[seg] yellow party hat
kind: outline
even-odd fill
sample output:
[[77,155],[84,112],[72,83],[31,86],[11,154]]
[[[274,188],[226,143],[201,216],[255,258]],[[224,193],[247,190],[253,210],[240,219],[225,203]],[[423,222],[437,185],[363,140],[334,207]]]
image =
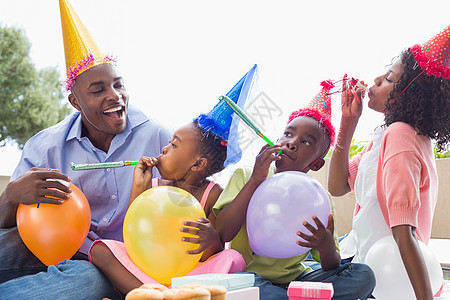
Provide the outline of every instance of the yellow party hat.
[[73,8],[67,0],[59,0],[60,7],[61,21],[66,62],[67,78],[65,82],[65,86],[66,90],[69,90],[73,84],[76,77],[85,71],[99,64],[116,62],[115,60],[109,56],[103,54]]

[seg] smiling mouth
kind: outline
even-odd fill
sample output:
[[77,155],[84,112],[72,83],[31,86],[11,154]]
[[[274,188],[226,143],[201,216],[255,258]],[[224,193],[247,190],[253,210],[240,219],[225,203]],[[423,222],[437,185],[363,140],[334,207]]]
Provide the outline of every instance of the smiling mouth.
[[115,107],[105,110],[103,113],[109,117],[116,119],[121,119],[124,113],[124,109],[122,106],[118,106],[116,107]]

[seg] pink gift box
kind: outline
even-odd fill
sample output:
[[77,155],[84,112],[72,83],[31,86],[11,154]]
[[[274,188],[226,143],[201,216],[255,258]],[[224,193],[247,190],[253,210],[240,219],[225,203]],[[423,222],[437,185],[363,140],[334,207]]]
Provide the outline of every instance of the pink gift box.
[[289,283],[288,291],[288,295],[290,300],[307,300],[311,299],[318,300],[330,300],[334,293],[333,287],[331,283],[311,282],[293,281]]

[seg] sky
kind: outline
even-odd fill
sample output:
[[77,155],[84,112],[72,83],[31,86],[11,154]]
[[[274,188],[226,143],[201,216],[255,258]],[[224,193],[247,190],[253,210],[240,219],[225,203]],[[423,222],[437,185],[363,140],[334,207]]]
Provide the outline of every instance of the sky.
[[[320,82],[327,79],[339,79],[345,73],[372,84],[375,77],[385,72],[388,64],[403,50],[417,43],[423,43],[449,25],[450,0],[368,1],[334,1],[330,0],[314,1],[260,1],[170,0],[163,1],[143,0],[70,0],[71,4],[104,53],[116,56],[130,96],[130,103],[138,107],[156,121],[174,129],[188,122],[200,113],[206,113],[216,103],[219,96],[226,93],[255,63],[259,65],[259,92],[254,103],[258,104],[261,130],[274,142],[281,133],[290,112],[306,105],[320,89]],[[65,71],[65,63],[58,0],[0,0],[0,26],[12,26],[22,28],[32,44],[30,55],[37,68],[55,66],[60,70],[62,82]],[[355,135],[356,141],[366,141],[375,127],[383,123],[382,114],[370,111],[366,104]],[[20,152],[11,145],[0,149],[0,175],[10,175],[20,158]],[[254,157],[264,143],[256,138],[244,153],[243,164],[253,164]],[[332,97],[332,121],[339,128],[340,112],[340,98],[337,94]]]

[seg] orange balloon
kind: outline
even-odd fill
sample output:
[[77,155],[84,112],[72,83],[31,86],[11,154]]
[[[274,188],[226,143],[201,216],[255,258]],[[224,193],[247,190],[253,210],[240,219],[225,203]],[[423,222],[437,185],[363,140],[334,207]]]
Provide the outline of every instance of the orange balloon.
[[79,188],[72,184],[68,185],[72,190],[70,198],[60,205],[56,205],[41,203],[37,208],[37,204],[31,205],[25,205],[19,204],[16,218],[19,233],[24,243],[32,253],[46,265],[54,265],[66,259],[70,259],[78,250],[81,246],[86,238],[89,231],[91,219],[91,213],[89,204],[84,194]]

